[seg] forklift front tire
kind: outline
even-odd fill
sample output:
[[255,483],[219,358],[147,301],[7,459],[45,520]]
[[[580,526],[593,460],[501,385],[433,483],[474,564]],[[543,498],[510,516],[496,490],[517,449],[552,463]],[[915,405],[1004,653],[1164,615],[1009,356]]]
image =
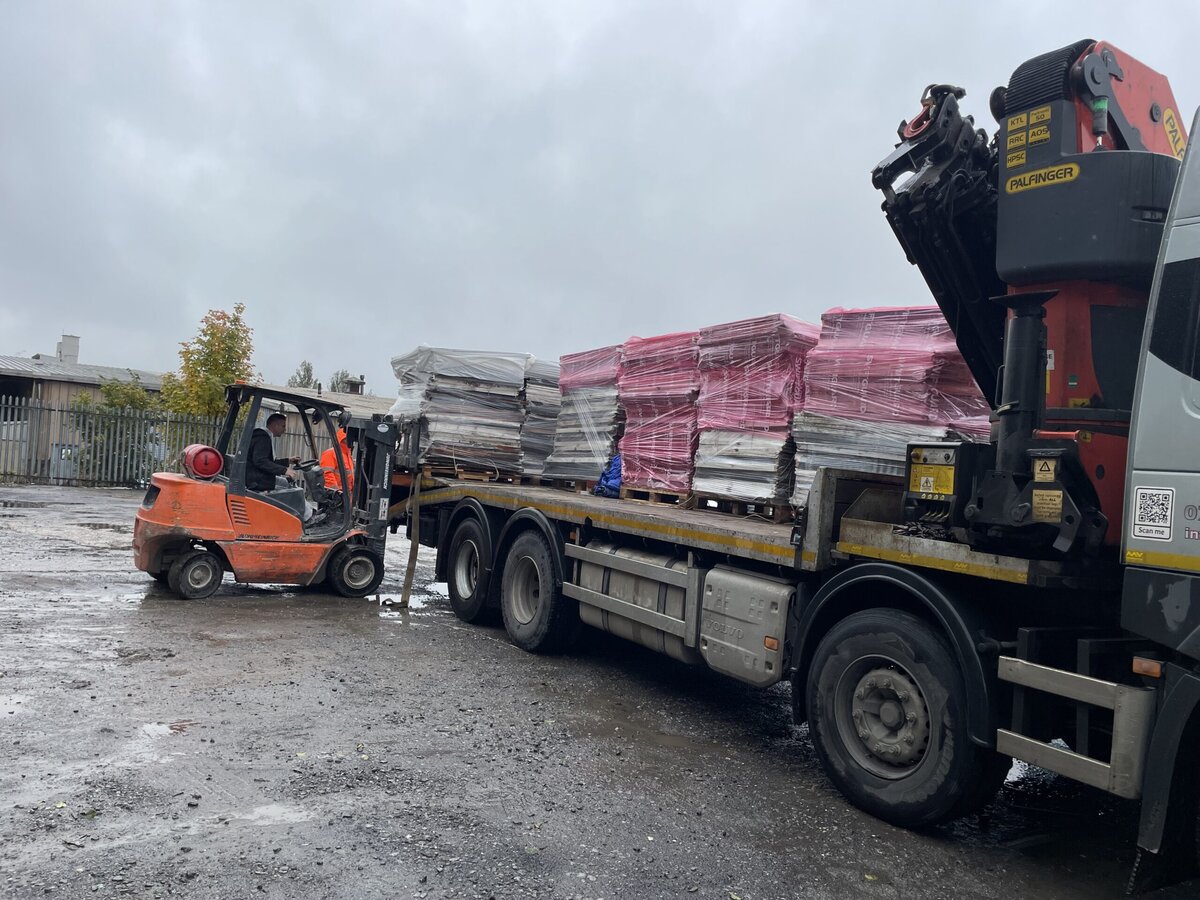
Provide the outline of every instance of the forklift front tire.
[[334,591],[343,597],[352,598],[362,598],[377,589],[383,578],[384,570],[382,562],[377,555],[363,547],[344,547],[336,552],[329,564],[327,578]]
[[187,599],[202,599],[211,596],[220,586],[224,573],[221,561],[211,551],[199,550],[181,556],[171,565],[167,577],[167,583],[172,591]]

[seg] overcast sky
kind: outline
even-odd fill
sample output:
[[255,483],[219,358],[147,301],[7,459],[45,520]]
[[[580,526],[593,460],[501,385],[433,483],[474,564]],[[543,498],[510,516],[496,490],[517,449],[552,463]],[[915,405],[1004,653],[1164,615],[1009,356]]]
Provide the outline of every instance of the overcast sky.
[[781,310],[814,321],[828,306],[926,303],[930,296],[887,227],[868,173],[893,147],[897,122],[916,113],[922,87],[949,80],[968,88],[964,107],[992,132],[986,98],[1024,59],[1086,37],[1108,40],[1170,77],[1185,122],[1200,102],[1200,3],[1145,5],[1097,0],[1084,5],[1011,2],[920,4],[622,0],[375,3],[229,2],[62,3],[0,1],[0,355],[52,352],[62,331],[81,335],[81,362],[169,371],[206,310],[245,302],[256,333],[255,363],[267,381],[281,382],[307,357],[322,379],[341,366],[366,376],[369,391],[394,393],[389,359],[419,344],[528,351],[547,358],[621,340]]

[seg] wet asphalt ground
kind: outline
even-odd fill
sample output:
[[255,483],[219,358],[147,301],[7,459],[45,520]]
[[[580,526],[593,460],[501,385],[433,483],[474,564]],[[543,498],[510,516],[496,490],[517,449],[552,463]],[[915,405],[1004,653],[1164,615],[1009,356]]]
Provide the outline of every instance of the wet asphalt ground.
[[[452,616],[441,585],[432,584],[432,553],[422,549],[414,606],[403,612],[385,602],[399,593],[408,544],[394,537],[380,604],[295,588],[226,585],[208,601],[182,602],[132,566],[129,544],[140,492],[0,486],[0,897],[381,898],[385,897],[702,898],[1120,898],[1133,855],[1137,807],[1043,773],[1018,767],[992,808],[952,826],[916,834],[891,827],[848,806],[823,777],[804,727],[792,727],[787,686],[760,692],[592,632],[569,657],[538,657],[513,648],[500,627],[467,627]],[[1155,897],[1200,897],[1198,882]]]

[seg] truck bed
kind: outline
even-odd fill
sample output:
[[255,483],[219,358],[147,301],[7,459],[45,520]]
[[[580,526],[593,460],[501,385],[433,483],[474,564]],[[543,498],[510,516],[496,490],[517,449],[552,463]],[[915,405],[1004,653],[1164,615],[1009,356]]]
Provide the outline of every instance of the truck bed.
[[612,499],[546,487],[525,486],[492,482],[440,481],[434,486],[423,488],[419,500],[421,506],[456,502],[469,496],[487,505],[508,509],[536,508],[550,519],[582,524],[588,519],[597,527],[755,561],[800,568],[800,549],[792,545],[792,524],[772,524],[756,517],[740,517],[709,510],[683,509],[676,505],[627,499]]

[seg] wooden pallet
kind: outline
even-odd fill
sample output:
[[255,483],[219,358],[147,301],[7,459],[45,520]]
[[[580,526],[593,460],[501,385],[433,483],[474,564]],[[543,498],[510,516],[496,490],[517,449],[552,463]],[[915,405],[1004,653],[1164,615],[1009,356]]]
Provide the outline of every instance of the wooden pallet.
[[517,474],[501,473],[494,471],[483,471],[458,468],[431,466],[422,467],[422,475],[427,478],[436,478],[452,480],[517,484],[522,484],[522,476]]
[[523,486],[544,487],[555,487],[555,480],[538,475],[522,475],[519,479],[519,484]]
[[544,484],[555,489],[576,493],[584,493],[591,494],[596,484],[596,480],[576,479],[542,479]]
[[774,504],[749,502],[706,494],[695,494],[694,499],[694,509],[741,517],[756,516],[776,524],[781,524],[793,521],[795,514],[793,508],[785,503]]
[[691,494],[623,486],[620,490],[620,499],[625,500],[634,500],[643,502],[686,507]]

